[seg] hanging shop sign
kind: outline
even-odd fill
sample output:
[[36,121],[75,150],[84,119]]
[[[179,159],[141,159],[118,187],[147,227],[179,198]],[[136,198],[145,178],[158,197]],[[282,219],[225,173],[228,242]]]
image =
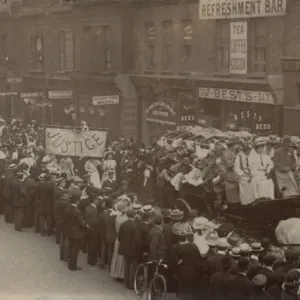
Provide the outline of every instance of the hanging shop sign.
[[40,92],[27,92],[29,93],[25,92],[27,93],[22,93],[20,94],[21,98],[36,98],[43,97],[44,95],[44,93]]
[[247,50],[248,46],[247,39],[247,22],[231,22],[230,25],[230,74],[245,75],[247,74]]
[[125,98],[123,102],[122,117],[122,132],[124,137],[127,138],[136,138],[137,136],[137,99],[135,98]]
[[171,105],[165,102],[161,101],[153,103],[147,108],[146,112],[147,116],[146,121],[154,123],[156,123],[168,125],[176,125],[176,119],[175,121],[176,116],[176,112],[175,111]]
[[281,16],[286,14],[286,8],[287,0],[226,0],[199,0],[199,19],[225,19],[248,18],[266,17],[277,16]]
[[238,130],[247,132],[255,134],[269,133],[273,133],[274,115],[274,109],[270,109],[270,105],[260,104],[249,104],[247,105],[240,103],[237,105],[233,105],[233,106],[229,104],[224,107],[224,115],[234,114],[234,120],[237,126]]
[[99,131],[93,130],[85,131],[70,129],[50,128],[46,128],[46,149],[47,153],[57,155],[65,156],[88,157],[103,157],[104,154],[107,136],[107,131]]
[[93,104],[94,105],[104,105],[119,104],[119,95],[111,95],[107,96],[95,96],[92,98]]
[[275,102],[273,96],[270,92],[262,91],[256,91],[238,90],[228,89],[216,88],[212,88],[200,87],[199,90],[199,97],[201,98],[221,100],[237,101],[244,102],[255,103],[274,104]]
[[48,98],[51,99],[68,99],[72,98],[73,94],[73,91],[69,90],[64,90],[66,91],[49,91],[48,94]]
[[18,96],[18,92],[0,92],[0,96],[2,97],[11,96]]

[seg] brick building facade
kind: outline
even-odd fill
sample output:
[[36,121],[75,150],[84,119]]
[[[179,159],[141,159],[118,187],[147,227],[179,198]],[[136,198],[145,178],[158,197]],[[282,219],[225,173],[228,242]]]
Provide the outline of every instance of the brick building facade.
[[[0,110],[9,115],[34,111],[43,122],[63,125],[79,123],[80,119],[86,119],[94,127],[110,128],[113,137],[123,134],[148,141],[152,137],[160,135],[166,131],[201,123],[223,129],[233,120],[237,128],[260,134],[293,130],[286,112],[297,106],[299,95],[297,70],[282,72],[282,62],[300,57],[299,36],[300,2],[295,0],[260,1],[274,4],[266,14],[260,15],[255,7],[242,6],[245,15],[234,16],[228,12],[227,18],[220,17],[221,10],[216,6],[212,9],[208,0],[168,0],[162,1],[78,0],[74,1],[54,0],[45,1],[31,0],[11,0],[2,7],[3,12],[0,16],[1,55],[0,82]],[[234,69],[234,61],[230,53],[234,40],[231,33],[235,21],[243,27],[243,42],[236,42],[238,68]],[[22,78],[22,83],[7,83],[7,77]],[[199,18],[204,8],[207,15]],[[283,110],[283,100],[289,108]]]

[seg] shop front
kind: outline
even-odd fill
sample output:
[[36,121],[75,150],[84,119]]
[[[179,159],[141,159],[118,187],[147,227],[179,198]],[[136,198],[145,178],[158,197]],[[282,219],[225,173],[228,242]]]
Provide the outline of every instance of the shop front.
[[138,94],[141,105],[139,107],[139,111],[142,129],[142,138],[143,142],[147,143],[169,131],[180,130],[184,130],[192,126],[197,124],[197,104],[196,88],[187,84],[185,78],[164,78],[141,76],[132,76],[131,79],[135,86]]
[[77,115],[78,120],[76,124],[80,126],[85,121],[92,128],[103,128],[109,130],[109,139],[112,140],[118,138],[120,134],[121,114],[121,105],[122,99],[121,94],[114,82],[114,77],[102,78],[97,77],[81,76],[81,77],[72,77],[73,88],[74,94],[73,93],[74,104],[78,110]]
[[283,123],[283,133],[291,135],[300,136],[300,129],[299,125],[300,113],[300,58],[284,58],[282,61],[282,65],[284,80],[284,100]]
[[259,135],[274,134],[280,133],[282,116],[282,107],[275,104],[276,100],[271,88],[267,82],[251,81],[240,82],[211,80],[210,79],[198,81],[198,94],[200,106],[203,111],[205,116],[208,116],[211,121],[210,126],[218,129],[225,130],[229,129],[243,131]]

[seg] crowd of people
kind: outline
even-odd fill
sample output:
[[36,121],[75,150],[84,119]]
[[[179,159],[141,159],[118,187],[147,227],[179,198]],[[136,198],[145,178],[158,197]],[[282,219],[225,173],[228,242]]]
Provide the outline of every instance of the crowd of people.
[[[188,214],[174,208],[168,199],[182,193],[186,184],[192,187],[204,187],[217,195],[224,192],[228,203],[239,203],[246,205],[260,198],[274,198],[276,193],[281,193],[284,198],[298,194],[297,173],[298,169],[297,146],[290,137],[285,136],[281,141],[276,138],[233,138],[223,141],[217,141],[206,150],[182,141],[173,143],[156,140],[150,145],[138,149],[132,140],[122,139],[109,143],[104,158],[82,158],[60,157],[45,153],[42,139],[43,133],[34,123],[26,126],[19,120],[14,120],[9,124],[0,118],[1,143],[0,148],[1,173],[0,186],[0,211],[4,214],[6,223],[12,223],[17,231],[32,227],[41,236],[55,235],[55,240],[59,247],[59,259],[72,271],[80,270],[77,261],[80,250],[87,253],[87,263],[108,270],[111,277],[123,282],[126,288],[133,289],[135,272],[139,264],[146,261],[165,262],[169,268],[161,271],[167,280],[168,291],[177,292],[181,299],[211,299],[215,300],[258,299],[293,300],[299,298],[300,273],[298,269],[300,252],[296,249],[276,250],[268,239],[257,241],[241,237],[222,226],[207,219],[199,212],[191,209]],[[170,197],[167,193],[164,187],[173,187]],[[153,270],[149,268],[149,277],[153,276]]]

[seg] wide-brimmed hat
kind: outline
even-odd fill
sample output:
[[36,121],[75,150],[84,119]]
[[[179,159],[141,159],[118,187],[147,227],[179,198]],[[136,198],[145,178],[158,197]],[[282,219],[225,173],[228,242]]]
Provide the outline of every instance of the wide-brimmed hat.
[[240,253],[243,254],[250,253],[251,251],[250,245],[247,243],[242,243],[240,246]]
[[177,222],[179,223],[174,223],[173,227],[172,225],[172,230],[175,235],[184,236],[185,236],[189,235],[193,233],[191,226],[187,223]]
[[240,252],[240,248],[239,247],[235,247],[233,248],[229,251],[229,255],[233,257],[237,258],[241,256]]
[[192,229],[199,230],[204,229],[209,221],[207,218],[201,217],[197,217],[199,218],[195,218],[192,226],[194,228]]
[[55,161],[55,156],[47,155],[43,157],[42,162],[43,163],[47,164],[53,161],[54,159]]
[[226,238],[220,238],[219,237],[218,242],[217,244],[218,248],[222,249],[226,249],[231,248],[231,246],[228,242]]
[[12,165],[11,163],[8,167],[9,170],[13,170],[17,168],[17,165],[13,163]]
[[177,209],[173,210],[172,210],[170,214],[170,218],[175,221],[179,221],[183,219],[184,215],[183,212]]
[[216,231],[212,231],[207,234],[205,239],[207,244],[210,246],[216,246],[218,244],[219,238],[219,237]]
[[262,243],[256,242],[254,243],[252,243],[251,246],[251,252],[262,252],[264,249],[261,244]]
[[264,146],[267,144],[267,139],[264,137],[259,137],[254,140],[254,145],[255,147]]
[[129,208],[130,207],[128,202],[125,200],[118,200],[115,204],[115,210],[121,213],[125,213]]
[[142,205],[138,203],[134,203],[132,206],[132,209],[136,211],[141,211]]
[[145,213],[150,213],[154,212],[154,209],[152,205],[143,205],[141,209],[142,212]]

